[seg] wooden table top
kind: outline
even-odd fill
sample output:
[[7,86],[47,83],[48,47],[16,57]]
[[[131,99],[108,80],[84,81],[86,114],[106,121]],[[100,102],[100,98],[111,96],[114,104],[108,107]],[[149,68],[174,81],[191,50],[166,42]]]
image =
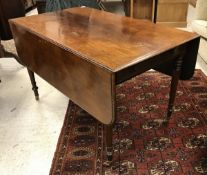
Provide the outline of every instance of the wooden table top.
[[129,18],[102,11],[89,8],[71,8],[61,11],[20,18],[11,20],[12,22],[30,32],[65,49],[86,60],[106,69],[111,72],[116,72],[132,65],[159,54],[193,39],[198,37],[195,33],[191,33],[154,24],[148,21]]

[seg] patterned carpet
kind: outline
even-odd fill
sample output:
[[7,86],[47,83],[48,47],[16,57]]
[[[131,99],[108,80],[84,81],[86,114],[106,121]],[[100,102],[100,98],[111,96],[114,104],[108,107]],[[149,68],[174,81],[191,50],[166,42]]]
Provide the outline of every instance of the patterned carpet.
[[164,75],[157,72],[148,72],[134,78],[118,86],[117,87],[117,120],[113,130],[113,136],[114,158],[111,166],[106,162],[106,158],[104,154],[103,125],[98,122],[72,102],[69,105],[59,140],[51,169],[50,175],[111,175],[196,175],[207,174],[207,79],[201,71],[197,70],[193,78],[189,81],[182,81],[179,85],[174,112],[167,128],[162,127],[162,119],[166,112],[166,108],[168,100],[170,77]]

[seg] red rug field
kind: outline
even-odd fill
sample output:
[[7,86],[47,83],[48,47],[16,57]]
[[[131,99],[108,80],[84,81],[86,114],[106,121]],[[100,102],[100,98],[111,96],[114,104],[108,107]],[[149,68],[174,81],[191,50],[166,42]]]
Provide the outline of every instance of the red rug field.
[[170,77],[164,75],[157,72],[147,72],[117,86],[117,119],[113,131],[113,137],[114,157],[111,167],[106,161],[104,150],[104,139],[103,125],[97,121],[74,103],[70,102],[68,108],[62,130],[60,135],[50,173],[50,175],[145,175],[207,175],[207,79],[201,71],[197,70],[191,80],[187,81],[180,81],[179,85],[173,114],[168,127],[162,127],[162,120],[166,113],[167,107],[170,82]]

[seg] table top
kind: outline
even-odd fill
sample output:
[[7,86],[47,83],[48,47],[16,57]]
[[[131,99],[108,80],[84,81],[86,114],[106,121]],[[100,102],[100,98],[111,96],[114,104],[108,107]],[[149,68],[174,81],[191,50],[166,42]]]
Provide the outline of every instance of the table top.
[[117,15],[99,10],[88,8],[79,8],[72,8],[61,11],[25,17],[11,20],[11,22],[40,37],[84,59],[112,72],[116,72],[130,66],[138,63],[146,59],[150,58],[198,37],[196,34],[158,25],[145,20],[139,20]]

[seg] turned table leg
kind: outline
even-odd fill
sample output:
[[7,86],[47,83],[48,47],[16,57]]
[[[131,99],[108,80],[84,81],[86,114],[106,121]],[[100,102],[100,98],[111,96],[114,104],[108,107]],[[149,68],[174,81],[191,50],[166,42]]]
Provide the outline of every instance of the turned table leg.
[[106,151],[107,159],[110,163],[112,161],[113,157],[113,149],[112,136],[113,132],[112,134],[113,125],[111,124],[107,125],[105,125],[106,137]]
[[38,100],[39,100],[39,98],[38,87],[37,87],[34,75],[34,72],[33,72],[27,68],[28,72],[31,82],[32,86],[32,90],[34,91],[35,99]]
[[176,61],[175,68],[173,72],[171,83],[170,93],[169,96],[169,100],[167,112],[167,115],[165,119],[165,124],[167,125],[169,121],[173,111],[173,108],[176,95],[177,87],[179,79],[181,73],[181,69],[183,58],[181,55]]

